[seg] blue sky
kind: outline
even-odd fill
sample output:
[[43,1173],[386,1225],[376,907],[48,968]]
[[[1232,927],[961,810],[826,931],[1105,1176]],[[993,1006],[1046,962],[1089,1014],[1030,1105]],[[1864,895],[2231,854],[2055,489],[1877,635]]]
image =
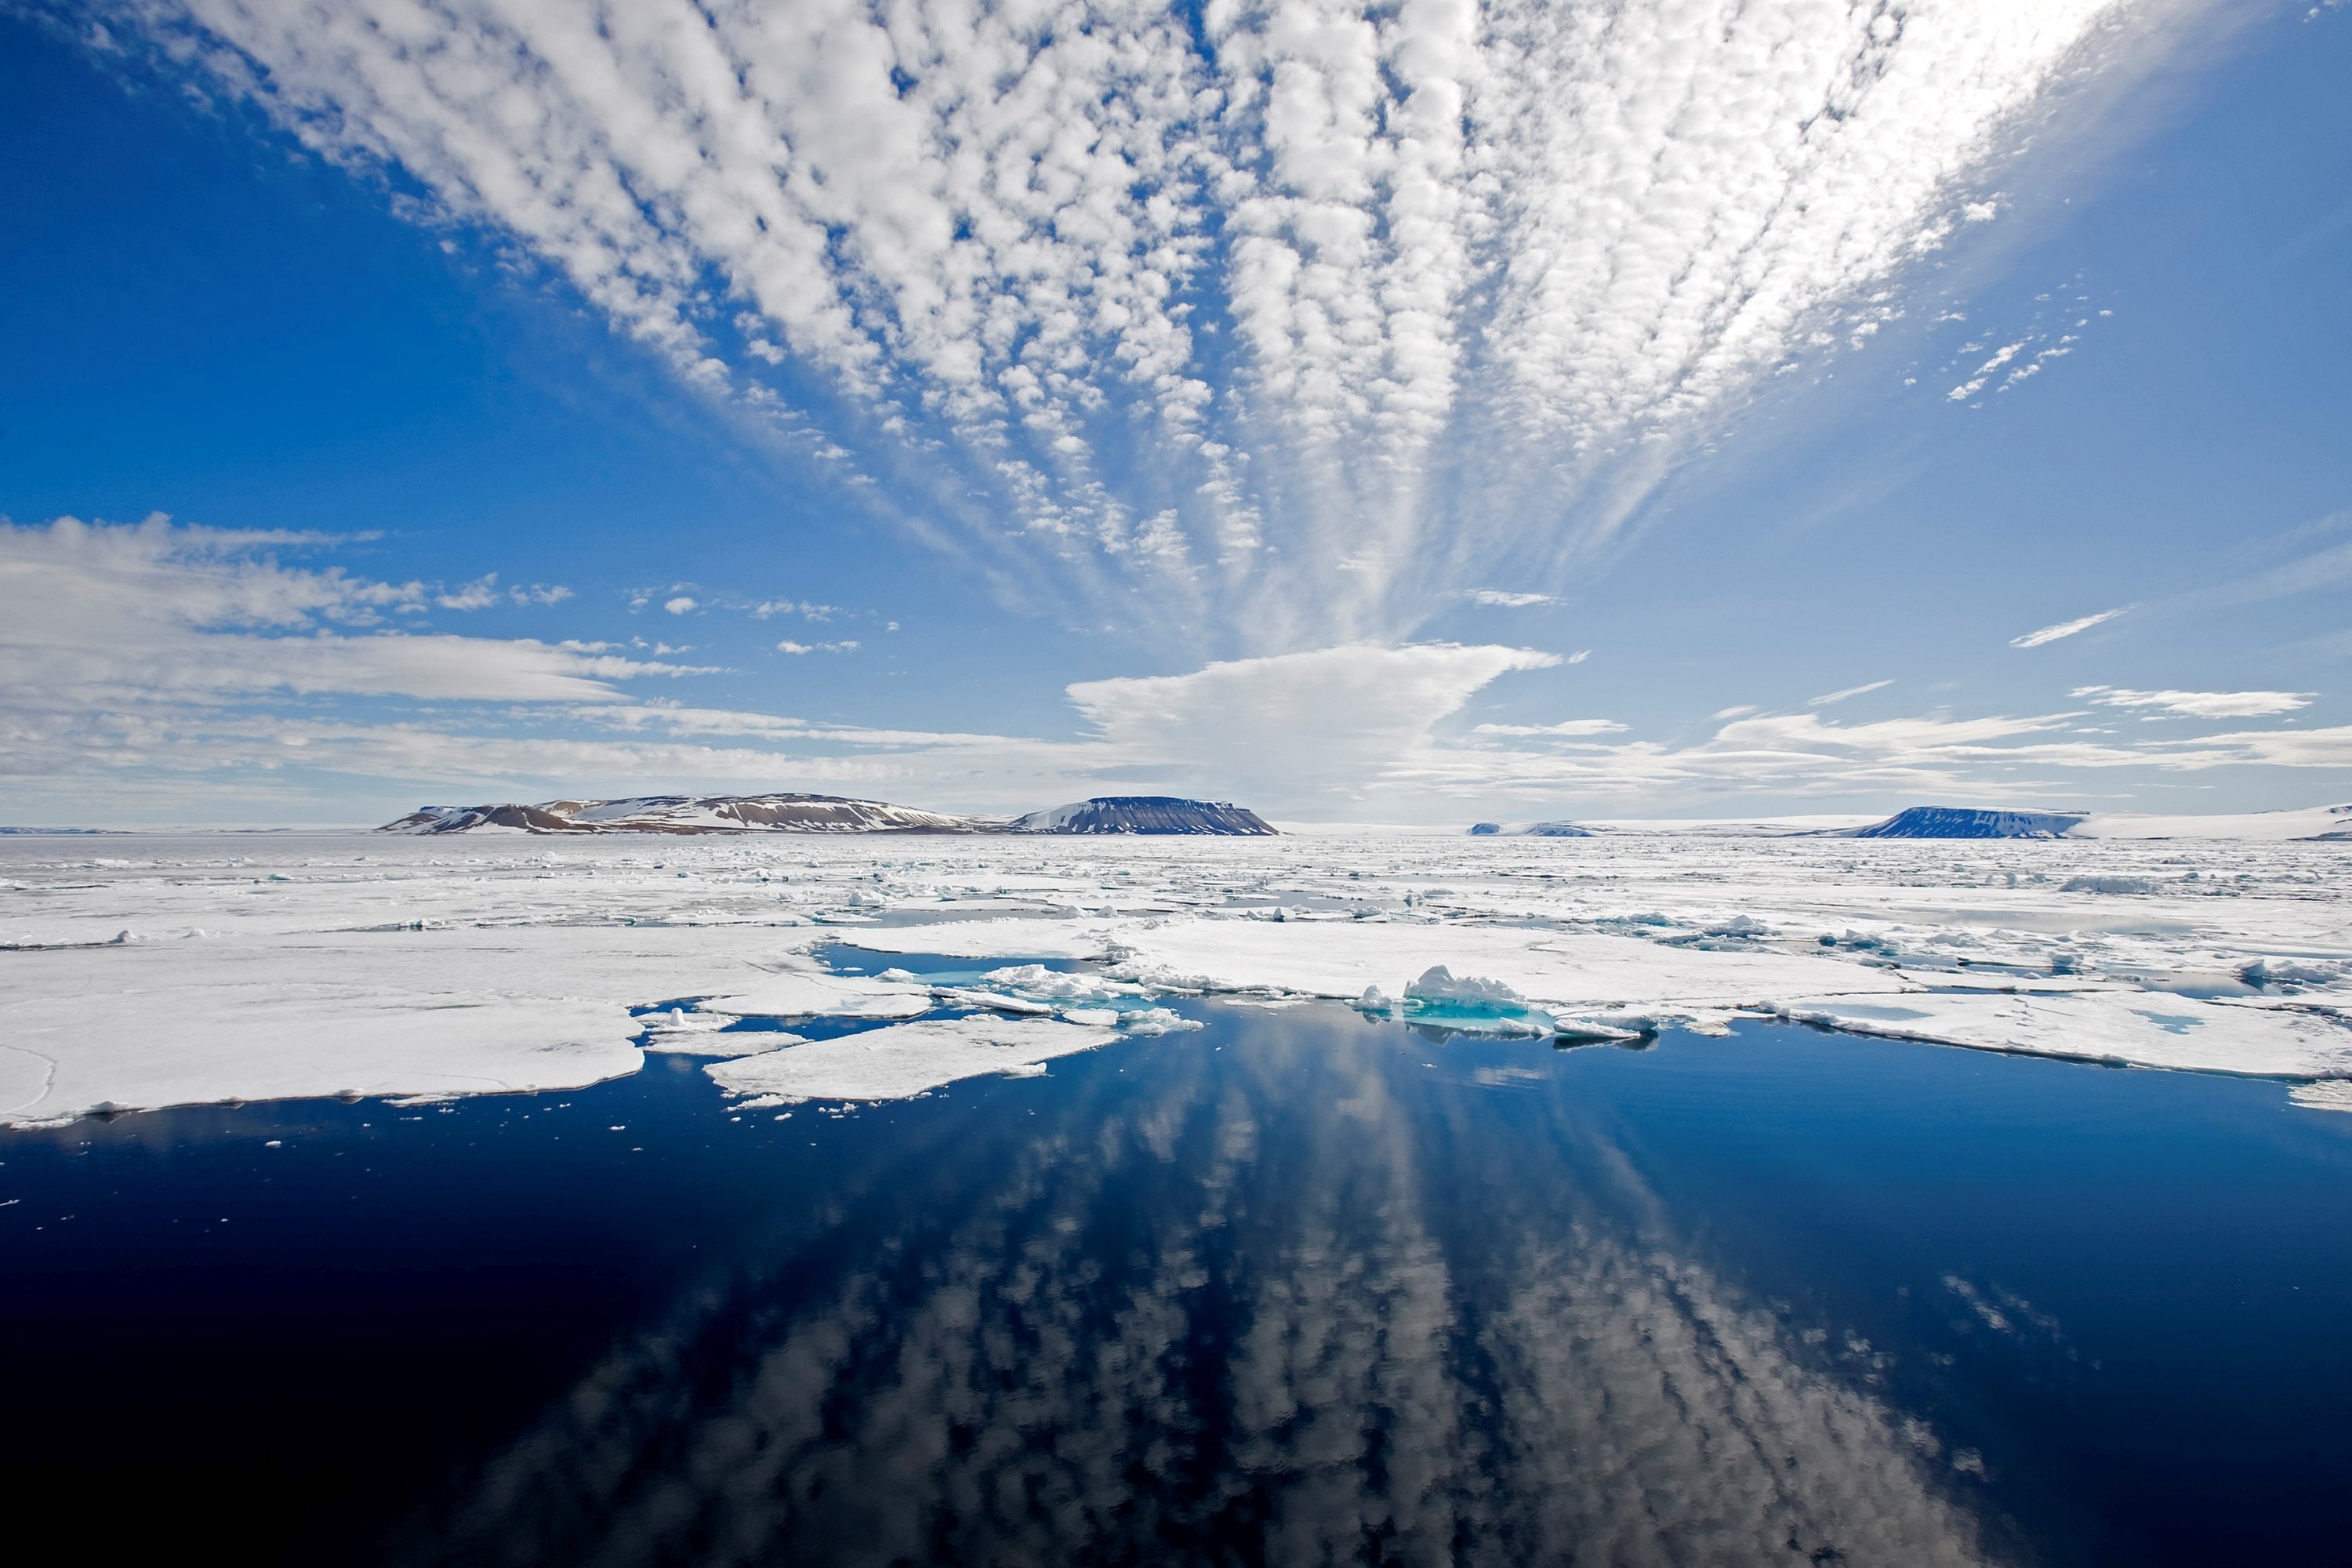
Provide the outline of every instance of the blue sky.
[[0,10],[0,626],[13,821],[378,821],[423,801],[791,787],[996,811],[1139,789],[1218,795],[1294,817],[1381,820],[1874,810],[1929,800],[2209,812],[2352,797],[2347,585],[2352,583],[2352,9],[2169,5],[1747,5],[1736,26],[1693,26],[1698,8],[1471,5],[1031,7],[957,25],[955,7],[795,7],[761,21],[640,3],[573,37],[530,7],[357,0],[332,19],[274,0]]

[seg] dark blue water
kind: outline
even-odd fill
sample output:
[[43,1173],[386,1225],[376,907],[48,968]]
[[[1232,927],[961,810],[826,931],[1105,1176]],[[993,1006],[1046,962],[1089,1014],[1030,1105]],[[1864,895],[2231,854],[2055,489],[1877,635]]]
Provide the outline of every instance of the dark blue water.
[[1315,1008],[1204,1010],[1211,1026],[853,1115],[734,1113],[682,1058],[586,1092],[419,1107],[310,1103],[170,1112],[0,1136],[0,1500],[12,1517],[89,1521],[120,1554],[230,1549],[247,1561],[528,1563],[1369,1562],[2235,1563],[2346,1562],[2342,1500],[2352,1468],[2352,1119],[2289,1109],[2279,1085],[2056,1064],[1756,1026],[1727,1041],[1670,1035],[1647,1052],[1447,1039]]

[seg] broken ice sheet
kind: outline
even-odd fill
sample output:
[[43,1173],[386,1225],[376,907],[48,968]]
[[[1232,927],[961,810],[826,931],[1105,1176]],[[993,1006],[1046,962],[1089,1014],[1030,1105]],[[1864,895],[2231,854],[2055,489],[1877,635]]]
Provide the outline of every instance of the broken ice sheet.
[[901,1099],[964,1079],[987,1075],[1029,1076],[1057,1058],[1098,1047],[1118,1037],[1117,1029],[1053,1020],[979,1016],[896,1024],[745,1058],[709,1064],[704,1069],[721,1088],[751,1108],[778,1107],[811,1100],[875,1100]]
[[1622,830],[1578,839],[1497,839],[1352,829],[1248,840],[733,839],[457,842],[334,835],[124,837],[121,854],[34,837],[0,842],[0,1121],[52,1121],[96,1109],[314,1095],[475,1093],[574,1087],[638,1068],[646,1044],[751,1053],[751,1034],[703,1032],[741,1019],[909,1020],[941,1005],[922,977],[836,973],[814,954],[831,940],[807,911],[856,907],[863,949],[967,957],[990,994],[1076,1026],[1141,1033],[1167,996],[1204,994],[1264,1004],[1395,997],[1433,968],[1503,985],[1563,1028],[1606,1037],[1668,1025],[1712,1032],[1782,1013],[1841,1028],[1955,1045],[2313,1079],[2352,1076],[2352,886],[2342,844],[2246,838],[1936,842]]

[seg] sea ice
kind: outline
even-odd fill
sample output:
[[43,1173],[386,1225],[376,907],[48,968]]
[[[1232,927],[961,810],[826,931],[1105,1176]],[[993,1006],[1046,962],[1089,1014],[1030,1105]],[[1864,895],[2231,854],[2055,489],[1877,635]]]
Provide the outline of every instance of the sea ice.
[[[1430,924],[1283,922],[1192,918],[1139,923],[1116,932],[1114,974],[1163,989],[1205,993],[1242,992],[1361,1000],[1368,990],[1402,992],[1400,1016],[1443,1011],[1444,981],[1430,989],[1432,960],[1499,987],[1514,1005],[1621,1028],[1628,1019],[1648,1024],[1705,1021],[1768,1005],[1779,995],[1827,986],[1864,995],[1899,993],[1904,982],[1890,971],[1769,951],[1724,952],[1677,947],[1625,936],[1462,921]],[[1422,1005],[1416,1009],[1413,986],[1423,986]]]
[[21,1122],[64,1119],[90,1110],[268,1098],[495,1092],[575,1087],[635,1071],[642,1061],[626,1013],[612,1002],[482,972],[501,966],[440,962],[440,955],[310,938],[256,949],[238,944],[179,942],[115,950],[102,969],[76,950],[7,953],[0,1002],[0,1121]]
[[980,1016],[949,1019],[928,1019],[893,1025],[745,1058],[708,1064],[705,1070],[721,1088],[753,1108],[769,1108],[812,1100],[876,1100],[904,1098],[962,1079],[989,1075],[1026,1076],[1056,1058],[1097,1047],[1118,1037],[1116,1029],[1042,1019]]
[[[1434,965],[1405,987],[1398,1015],[1412,1023],[1445,1026],[1474,1033],[1550,1035],[1556,1028],[1551,1014],[1530,1006],[1519,993],[1502,982],[1465,975],[1455,977],[1445,965]],[[1377,994],[1376,988],[1368,988],[1367,995]]]
[[[1932,841],[1792,837],[1786,828],[1664,833],[1600,823],[1586,839],[1328,830],[1275,838],[851,837],[490,839],[352,835],[12,837],[0,841],[0,1121],[49,1121],[100,1109],[324,1094],[418,1095],[575,1087],[637,1068],[649,1047],[798,1058],[827,1043],[719,1028],[739,1019],[905,1021],[950,1006],[1025,1014],[1039,1026],[1139,1033],[1181,1019],[1160,1003],[1184,994],[1285,1005],[1324,997],[1456,1027],[1478,1001],[1420,984],[1435,969],[1496,984],[1495,1018],[1516,1007],[1567,1034],[1610,1038],[1672,1024],[1718,1033],[1745,1018],[1787,1016],[1852,1031],[1977,1047],[2307,1079],[2352,1079],[2352,886],[2346,841],[2285,841],[2257,822],[2244,837]],[[842,940],[874,952],[952,955],[985,973],[947,995],[918,974],[843,975],[815,955]],[[811,922],[855,908],[855,927]],[[1034,960],[1093,961],[1070,973]]]
[[741,981],[699,1003],[701,1012],[737,1017],[800,1019],[824,1016],[867,1018],[909,1018],[931,1009],[929,989],[920,984],[836,976],[807,959],[779,960],[755,979]]

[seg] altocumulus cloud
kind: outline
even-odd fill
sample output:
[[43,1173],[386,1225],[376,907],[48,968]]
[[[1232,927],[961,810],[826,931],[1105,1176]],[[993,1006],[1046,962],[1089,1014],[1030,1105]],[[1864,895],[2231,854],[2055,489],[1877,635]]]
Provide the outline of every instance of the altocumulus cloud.
[[1899,310],[1887,281],[1988,206],[1969,183],[2055,84],[2116,55],[2137,35],[2108,24],[2152,10],[2116,0],[1720,0],[1568,6],[1543,0],[1224,0],[1195,12],[1137,1],[748,6],[634,0],[591,8],[488,0],[100,0],[92,9],[217,90],[248,96],[326,157],[398,168],[440,208],[541,258],[615,325],[855,480],[883,471],[1023,581],[1101,594],[1145,582],[1171,626],[1206,623],[1252,652],[1406,636],[1444,598],[1501,570],[1559,573],[1608,544],[1660,454],[1724,416],[1761,374]]

